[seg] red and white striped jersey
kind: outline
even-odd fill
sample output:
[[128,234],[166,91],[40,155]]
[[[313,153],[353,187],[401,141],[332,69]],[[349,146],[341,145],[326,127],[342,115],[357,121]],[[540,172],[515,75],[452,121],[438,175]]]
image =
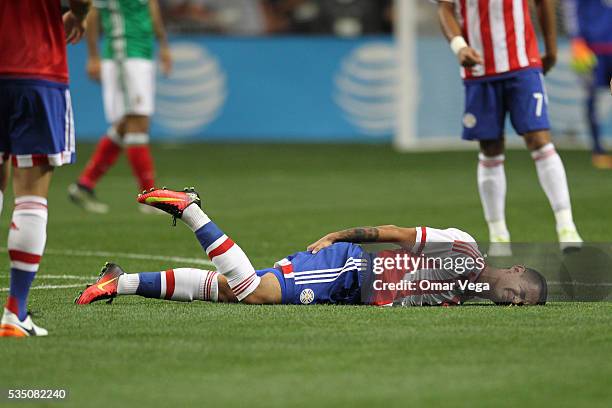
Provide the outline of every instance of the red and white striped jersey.
[[438,0],[454,3],[457,15],[463,31],[463,35],[469,45],[482,55],[485,64],[470,69],[461,68],[462,78],[467,79],[473,79],[487,77],[532,67],[541,67],[541,60],[538,48],[537,40],[529,11],[528,0]]
[[412,250],[402,249],[397,249],[378,252],[375,257],[382,258],[394,258],[405,254],[416,259],[422,257],[423,262],[407,269],[401,268],[385,269],[378,277],[381,282],[390,283],[407,282],[412,283],[413,287],[394,289],[387,289],[374,286],[375,290],[370,304],[381,306],[395,305],[402,306],[445,305],[458,305],[469,299],[467,291],[461,289],[460,281],[474,283],[484,269],[486,262],[474,239],[467,233],[455,228],[451,228],[443,230],[427,227],[416,227],[416,241]]

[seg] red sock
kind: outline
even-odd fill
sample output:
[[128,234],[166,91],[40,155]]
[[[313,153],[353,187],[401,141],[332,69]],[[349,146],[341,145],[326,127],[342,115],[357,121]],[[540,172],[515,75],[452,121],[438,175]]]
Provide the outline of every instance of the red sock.
[[98,181],[116,161],[121,151],[121,147],[108,137],[105,135],[98,144],[95,151],[79,178],[78,183],[88,188],[93,189]]
[[128,159],[132,168],[133,174],[138,180],[141,190],[147,190],[154,187],[154,166],[149,145],[145,144],[141,145],[129,145],[126,150]]

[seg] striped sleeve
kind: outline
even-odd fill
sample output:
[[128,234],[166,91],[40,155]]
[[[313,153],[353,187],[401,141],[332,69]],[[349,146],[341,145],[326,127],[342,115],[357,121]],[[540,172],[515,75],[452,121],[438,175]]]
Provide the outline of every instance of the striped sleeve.
[[479,250],[476,242],[472,236],[465,232],[456,228],[440,229],[422,226],[416,228],[416,237],[415,244],[412,251],[415,255],[436,256],[447,256],[461,254],[466,256],[475,257],[482,256]]

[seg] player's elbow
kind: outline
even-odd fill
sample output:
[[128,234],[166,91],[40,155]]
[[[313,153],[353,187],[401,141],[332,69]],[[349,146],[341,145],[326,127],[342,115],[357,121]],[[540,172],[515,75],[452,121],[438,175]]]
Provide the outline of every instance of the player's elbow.
[[441,0],[438,4],[438,16],[440,20],[441,21],[445,21],[449,17],[454,17],[455,14],[454,5],[453,3],[442,1]]

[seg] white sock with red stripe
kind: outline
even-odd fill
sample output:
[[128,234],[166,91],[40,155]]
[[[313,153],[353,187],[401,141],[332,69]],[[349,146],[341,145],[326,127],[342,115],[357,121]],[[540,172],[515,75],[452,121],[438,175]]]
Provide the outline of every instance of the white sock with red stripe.
[[236,244],[216,226],[204,212],[197,205],[190,205],[185,209],[181,218],[194,232],[202,247],[216,267],[219,273],[223,274],[227,279],[230,287],[239,301],[243,300],[259,286],[260,278],[256,273],[249,259],[240,247]]
[[531,155],[535,162],[538,176],[541,185],[546,195],[555,214],[557,230],[566,228],[575,229],[571,209],[571,205],[568,185],[564,165],[553,144],[549,143],[539,149],[532,152]]
[[503,155],[488,157],[480,153],[477,173],[478,187],[486,221],[488,223],[490,239],[494,241],[501,239],[510,240],[510,235],[506,225],[505,216],[505,206],[507,186],[504,166],[505,156]]
[[9,297],[7,303],[7,308],[14,313],[22,320],[27,316],[27,299],[30,286],[38,269],[41,258],[44,251],[46,241],[47,211],[47,198],[36,196],[22,196],[15,199],[15,205],[8,237],[8,248],[11,265],[11,277]]
[[178,268],[160,272],[146,272],[135,274],[125,274],[120,276],[118,280],[117,295],[139,295],[145,297],[187,302],[195,300],[218,302],[218,272],[190,268]]

